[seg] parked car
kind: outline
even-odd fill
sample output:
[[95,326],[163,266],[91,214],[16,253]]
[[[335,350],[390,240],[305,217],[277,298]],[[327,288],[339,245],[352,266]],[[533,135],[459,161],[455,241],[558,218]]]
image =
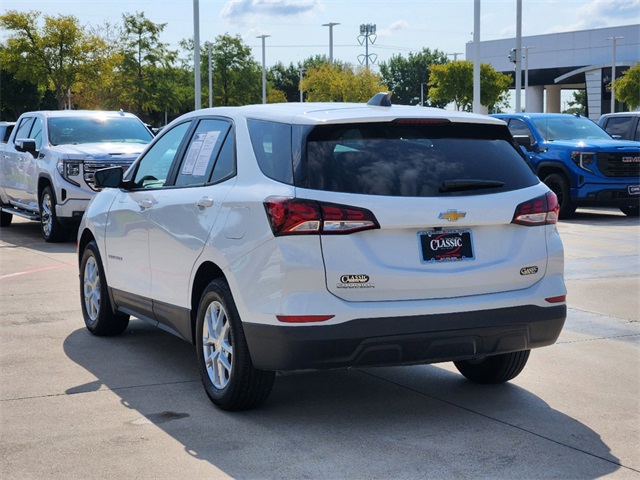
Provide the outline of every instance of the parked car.
[[563,279],[563,248],[556,226],[558,207],[556,196],[535,176],[503,122],[489,117],[427,108],[392,106],[384,94],[366,104],[298,103],[203,109],[179,117],[159,134],[125,175],[119,168],[96,171],[96,185],[105,188],[92,199],[78,232],[81,306],[87,329],[97,335],[118,335],[127,328],[130,314],[196,344],[196,358],[206,393],[216,405],[229,410],[249,409],[263,403],[272,389],[275,371],[428,363],[453,361],[464,377],[479,383],[501,383],[516,377],[525,366],[531,349],[555,343],[566,317],[566,291]]
[[599,121],[599,125],[607,131],[613,138],[640,141],[640,111],[633,111],[635,112],[613,113],[602,115]]
[[153,138],[152,134],[135,115],[123,112],[65,110],[28,112],[21,115],[7,143],[0,146],[0,227],[9,227],[14,214],[40,222],[42,235],[46,242],[64,241],[79,223],[88,202],[97,190],[93,182],[94,172],[102,167],[115,166],[126,169]]
[[8,140],[15,125],[15,122],[12,122],[0,121],[0,143],[6,143]]
[[561,219],[570,218],[579,206],[616,207],[629,216],[637,217],[640,210],[640,142],[615,140],[604,130],[586,117],[567,114],[523,113],[519,114],[497,114],[493,116],[507,122],[510,131],[521,145],[537,174],[558,197]]

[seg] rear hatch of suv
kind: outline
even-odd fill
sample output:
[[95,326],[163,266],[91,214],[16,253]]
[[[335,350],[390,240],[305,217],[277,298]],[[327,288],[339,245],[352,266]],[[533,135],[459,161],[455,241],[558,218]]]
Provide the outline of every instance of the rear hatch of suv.
[[[324,228],[321,238],[327,289],[339,298],[349,301],[385,301],[439,299],[517,290],[531,286],[544,276],[547,256],[545,228],[527,228],[531,215],[547,212],[552,201],[513,142],[506,126],[489,123],[457,123],[442,119],[397,119],[393,121],[318,125],[308,130],[301,155],[304,172],[297,183],[297,198],[317,201],[325,218],[337,210],[337,218],[362,216],[362,227],[341,230],[339,220]],[[513,223],[514,216],[523,215],[523,224]]]

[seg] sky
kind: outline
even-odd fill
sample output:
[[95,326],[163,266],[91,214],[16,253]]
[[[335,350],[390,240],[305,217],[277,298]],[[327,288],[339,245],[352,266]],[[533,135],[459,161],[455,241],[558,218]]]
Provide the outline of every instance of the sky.
[[[426,47],[464,59],[465,45],[472,40],[474,0],[199,0],[200,42],[214,41],[216,36],[223,34],[240,35],[251,48],[256,61],[262,62],[261,40],[257,36],[266,34],[266,67],[279,62],[296,64],[310,56],[329,53],[329,28],[321,25],[331,22],[340,23],[333,28],[334,58],[357,66],[365,52],[365,47],[359,43],[360,24],[376,24],[376,41],[369,46],[369,53],[377,56],[378,63],[398,54],[405,56]],[[166,23],[160,40],[177,50],[179,40],[194,36],[194,0],[0,0],[0,13],[8,10],[27,11],[34,10],[46,15],[73,14],[82,24],[97,27],[107,22],[114,24],[121,23],[123,13],[143,12],[153,23]],[[522,32],[524,36],[635,24],[640,24],[640,0],[522,0]],[[516,37],[516,0],[481,0],[481,41]],[[0,32],[0,39],[6,38],[7,32]]]

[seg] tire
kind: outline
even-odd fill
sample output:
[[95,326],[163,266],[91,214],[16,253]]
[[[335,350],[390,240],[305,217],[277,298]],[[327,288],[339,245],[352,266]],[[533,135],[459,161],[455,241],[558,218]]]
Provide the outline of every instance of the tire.
[[203,293],[199,305],[196,323],[196,340],[197,362],[204,388],[210,400],[221,409],[235,411],[252,409],[262,404],[270,394],[275,378],[275,372],[256,369],[252,363],[240,319],[230,290],[225,280],[218,278],[209,284]]
[[620,210],[626,215],[630,217],[638,217],[640,214],[640,206],[636,204],[637,205],[631,205],[623,207],[620,207]]
[[3,211],[1,212],[0,213],[0,227],[9,227],[11,224],[13,215],[9,213]]
[[93,334],[99,336],[113,336],[118,335],[125,331],[129,322],[129,315],[113,311],[108,294],[108,288],[99,252],[95,242],[90,242],[86,247],[83,253],[80,265],[80,289],[82,313],[87,329]]
[[44,189],[40,198],[40,208],[41,230],[44,240],[51,243],[62,242],[68,238],[69,234],[69,230],[64,227],[58,220],[55,209],[56,203],[56,198],[50,186],[44,187]]
[[556,194],[560,208],[559,213],[559,219],[568,219],[572,217],[575,212],[577,207],[572,203],[570,195],[570,188],[565,176],[561,174],[554,173],[549,175],[544,179],[544,183]]
[[472,382],[483,384],[494,384],[506,382],[516,377],[523,369],[526,364],[531,350],[524,350],[515,352],[487,357],[481,361],[458,361],[454,363],[459,372]]

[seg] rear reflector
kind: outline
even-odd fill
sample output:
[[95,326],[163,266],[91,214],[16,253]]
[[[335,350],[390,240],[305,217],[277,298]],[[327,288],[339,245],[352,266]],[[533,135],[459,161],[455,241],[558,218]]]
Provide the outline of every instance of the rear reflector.
[[560,295],[562,296],[550,297],[545,299],[546,302],[551,303],[562,303],[566,301],[566,295]]
[[303,199],[296,199],[276,197],[268,197],[264,203],[266,212],[273,232],[275,236],[303,234],[347,234],[360,231],[379,228],[379,224],[371,211],[362,208]]
[[520,204],[516,208],[512,223],[528,226],[532,226],[549,224],[553,224],[557,223],[559,210],[559,205],[556,195],[552,192],[548,192],[544,195]]
[[305,323],[322,322],[330,319],[334,317],[334,315],[276,315],[277,319],[281,322],[290,323]]

